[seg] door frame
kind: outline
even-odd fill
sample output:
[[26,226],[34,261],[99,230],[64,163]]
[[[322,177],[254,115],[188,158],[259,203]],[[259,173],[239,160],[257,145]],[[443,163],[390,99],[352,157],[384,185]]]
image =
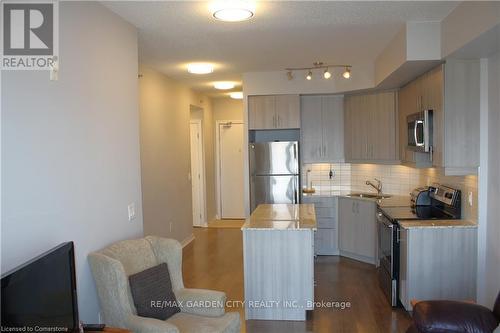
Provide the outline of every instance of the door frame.
[[[216,138],[215,136],[216,143],[216,154],[215,158],[216,166],[216,219],[221,219],[222,215],[221,184],[220,185],[221,179],[221,166],[220,153],[221,149],[220,144],[220,125],[228,123],[236,124],[240,124],[244,126],[243,131],[245,133],[245,125],[243,120],[216,120]],[[244,137],[242,139],[243,147],[245,143]]]
[[[206,195],[206,186],[205,167],[204,144],[203,127],[203,123],[201,119],[190,119],[189,124],[191,130],[191,124],[195,124],[199,127],[200,143],[200,148],[198,152],[199,156],[198,157],[200,161],[201,165],[199,165],[200,172],[200,176],[201,198],[200,197],[201,213],[201,227],[207,226],[207,218]],[[193,178],[191,165],[192,161],[190,161],[191,187],[191,193],[192,191],[192,180]],[[192,216],[193,214],[194,207],[192,207]],[[192,144],[190,140],[190,151]],[[194,226],[199,226],[194,224],[194,220],[192,224]]]

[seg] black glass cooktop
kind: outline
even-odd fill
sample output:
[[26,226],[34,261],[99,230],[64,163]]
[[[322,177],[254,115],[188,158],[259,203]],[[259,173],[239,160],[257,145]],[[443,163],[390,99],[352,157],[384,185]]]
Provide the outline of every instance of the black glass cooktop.
[[430,219],[455,219],[455,217],[438,208],[431,206],[417,206],[413,208],[411,207],[393,207],[381,208],[386,216],[393,220],[407,220]]

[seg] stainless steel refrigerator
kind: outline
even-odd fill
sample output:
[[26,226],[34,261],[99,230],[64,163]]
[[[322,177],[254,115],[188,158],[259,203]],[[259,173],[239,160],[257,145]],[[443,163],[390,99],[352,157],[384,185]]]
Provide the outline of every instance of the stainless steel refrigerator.
[[299,172],[299,145],[297,141],[289,141],[287,142],[269,142],[251,143],[249,148],[250,172],[250,206],[252,212],[259,204],[284,203],[299,203],[299,197],[300,182]]

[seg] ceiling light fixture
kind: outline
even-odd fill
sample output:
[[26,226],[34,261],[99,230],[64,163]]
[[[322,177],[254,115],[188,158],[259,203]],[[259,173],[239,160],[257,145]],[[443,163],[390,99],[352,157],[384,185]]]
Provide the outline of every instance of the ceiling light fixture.
[[349,79],[351,76],[351,71],[350,66],[347,66],[346,65],[345,70],[342,75],[345,79]]
[[236,99],[243,99],[243,93],[241,92],[232,92],[229,94],[231,98]]
[[323,75],[325,79],[329,79],[331,78],[331,74],[328,69],[329,68],[326,68]]
[[189,73],[196,74],[208,74],[213,72],[214,70],[214,65],[209,63],[191,63],[187,65],[187,69]]
[[214,88],[220,90],[227,90],[232,89],[235,87],[235,83],[227,81],[220,81],[214,83]]
[[210,9],[213,17],[218,20],[228,22],[235,22],[244,21],[249,19],[253,17],[255,13],[255,5],[254,1],[232,0],[226,0],[224,1],[216,1],[211,4]]
[[325,64],[322,62],[314,62],[312,67],[285,68],[288,80],[293,80],[294,78],[293,71],[307,71],[307,75],[305,77],[308,81],[312,80],[313,76],[313,72],[320,69],[324,69],[323,74],[323,79],[330,79],[332,76],[332,72],[330,72],[329,68],[343,68],[344,70],[341,76],[348,80],[351,76],[351,71],[352,65],[330,64]]

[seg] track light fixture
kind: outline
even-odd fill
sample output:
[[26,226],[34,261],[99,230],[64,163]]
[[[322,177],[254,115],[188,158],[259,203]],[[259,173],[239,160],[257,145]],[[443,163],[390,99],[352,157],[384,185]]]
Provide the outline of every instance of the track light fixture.
[[351,71],[350,66],[346,66],[345,69],[345,70],[342,75],[345,79],[349,79],[351,75]]
[[351,71],[352,65],[330,64],[325,64],[322,62],[314,62],[312,67],[288,68],[284,69],[288,72],[286,73],[288,80],[293,80],[294,76],[293,71],[307,71],[305,79],[309,81],[313,79],[313,70],[324,69],[323,74],[323,79],[330,79],[332,76],[332,72],[330,72],[330,68],[343,68],[342,77],[348,80],[351,76]]
[[323,74],[323,75],[325,79],[329,79],[331,78],[331,74],[328,69],[329,68],[326,68]]

